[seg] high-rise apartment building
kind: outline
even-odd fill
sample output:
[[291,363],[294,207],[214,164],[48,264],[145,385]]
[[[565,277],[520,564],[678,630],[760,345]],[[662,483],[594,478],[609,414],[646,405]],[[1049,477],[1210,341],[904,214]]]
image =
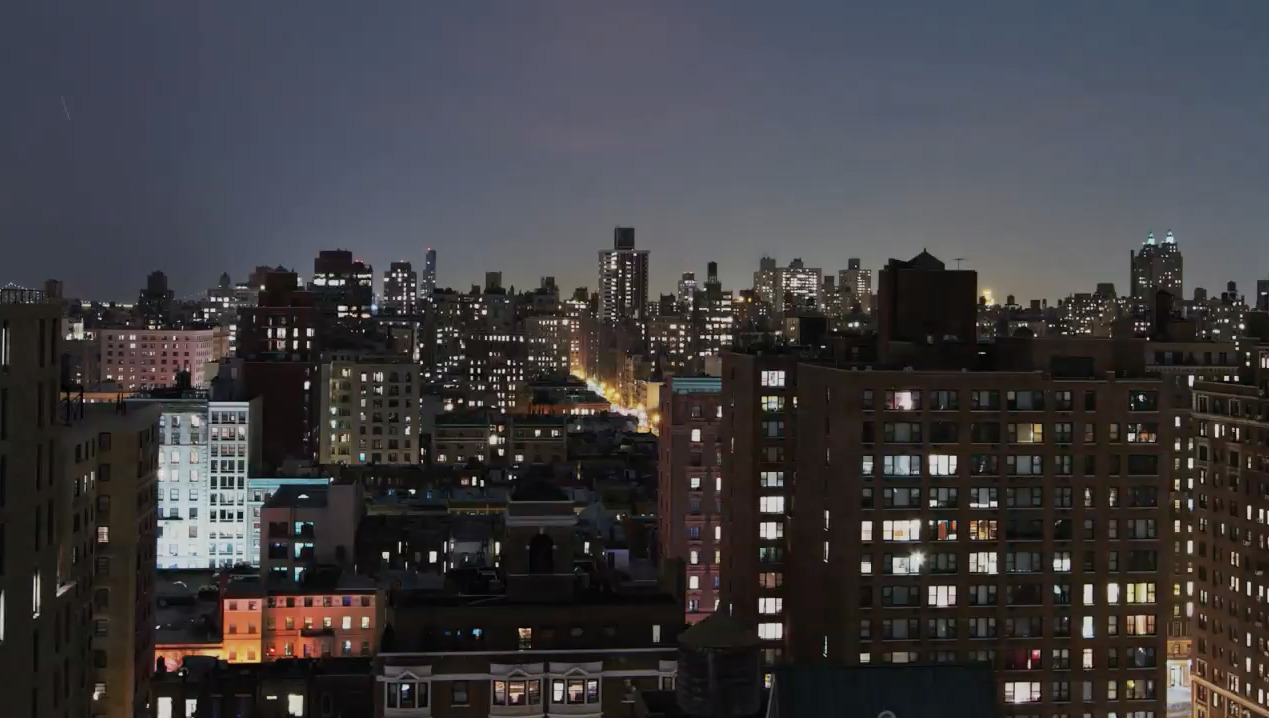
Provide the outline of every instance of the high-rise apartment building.
[[191,386],[206,387],[209,378],[207,367],[225,355],[224,329],[218,327],[202,329],[101,329],[98,334],[102,379],[117,383],[125,392],[173,385],[177,384],[177,374],[188,372]]
[[702,284],[697,280],[695,272],[683,272],[677,286],[677,301],[681,309],[688,309],[693,306],[695,298],[697,292],[703,289]]
[[5,700],[4,715],[132,717],[147,704],[153,647],[154,487],[157,412],[131,412],[123,405],[87,406],[67,394],[59,399],[60,322],[62,310],[59,284],[50,281],[44,291],[7,288],[0,291],[0,669],[14,683]]
[[1016,715],[1048,715],[1166,710],[1166,627],[1170,612],[1172,526],[1167,512],[1174,440],[1173,387],[1144,372],[1145,342],[1135,343],[1139,366],[1116,364],[1116,355],[1132,355],[1126,344],[1033,339],[1004,350],[990,369],[909,371],[900,366],[804,361],[778,355],[725,355],[723,395],[735,402],[724,425],[723,601],[736,616],[756,626],[771,659],[849,663],[991,661],[998,669],[1001,701]]
[[262,398],[248,400],[231,392],[227,378],[212,392],[196,390],[163,390],[128,400],[129,406],[156,406],[160,414],[157,482],[159,526],[156,553],[157,566],[164,569],[194,569],[223,568],[253,563],[259,558],[251,551],[251,519],[247,505],[248,477],[260,471],[263,433]]
[[171,316],[171,312],[174,299],[174,293],[169,287],[167,275],[161,271],[154,271],[148,275],[146,287],[139,291],[137,307],[137,313],[146,328],[158,328],[166,326]]
[[702,620],[716,609],[719,592],[719,555],[722,526],[720,506],[724,478],[720,464],[719,426],[721,419],[721,379],[714,377],[671,376],[661,389],[658,410],[660,415],[659,436],[657,536],[660,557],[683,560],[686,568],[684,607],[688,624]]
[[[1153,345],[1143,340],[999,338],[992,344],[974,345],[974,273],[949,271],[921,256],[882,273],[880,338],[842,337],[829,350],[797,349],[723,354],[723,501],[721,606],[758,631],[768,662],[894,663],[988,661],[997,669],[1000,702],[1013,716],[1165,715],[1167,627],[1172,611],[1174,525],[1169,509],[1186,386],[1161,377]],[[933,314],[917,310],[936,294],[952,306]]]
[[1064,335],[1107,338],[1111,337],[1116,316],[1116,305],[1113,300],[1098,293],[1074,293],[1061,302],[1059,307],[1060,333]]
[[1130,252],[1131,275],[1130,279],[1131,297],[1148,307],[1154,308],[1154,302],[1158,292],[1165,291],[1178,298],[1182,296],[1183,286],[1183,257],[1172,232],[1168,231],[1162,243],[1157,243],[1153,232],[1149,233],[1140,250]]
[[208,290],[204,306],[205,312],[204,321],[222,328],[226,331],[226,356],[235,356],[238,350],[237,337],[240,319],[240,309],[253,307],[257,304],[261,287],[250,282],[234,284],[228,274],[223,273],[217,286]]
[[58,285],[51,281],[45,290],[0,288],[0,670],[12,685],[5,698],[5,713],[21,717],[59,714],[67,702],[82,709],[83,701],[65,697],[84,683],[82,667],[67,670],[71,659],[82,660],[78,636],[85,632],[80,609],[63,601],[59,580],[63,567],[56,542],[59,519],[59,504],[65,506],[71,498],[62,482],[56,481],[58,442],[62,432],[58,417],[60,327],[63,309]]
[[838,290],[841,294],[843,305],[843,311],[868,314],[872,311],[873,286],[871,269],[862,269],[860,258],[849,258],[847,269],[839,271],[839,285]]
[[972,352],[977,340],[977,274],[971,270],[948,270],[943,263],[925,250],[909,261],[891,259],[881,271],[878,296],[878,325],[882,351],[888,350],[892,343],[946,347],[949,351]]
[[383,357],[346,354],[331,354],[321,364],[319,412],[324,424],[319,427],[319,462],[325,464],[419,464],[422,454],[418,427],[419,405],[423,382],[416,362],[407,357]]
[[633,227],[617,227],[614,231],[613,249],[599,251],[599,299],[598,316],[601,321],[607,323],[616,323],[626,320],[640,320],[645,317],[648,298],[648,282],[649,250],[635,249],[635,231]]
[[384,274],[384,289],[379,308],[381,314],[404,316],[413,316],[418,310],[419,289],[418,276],[408,261],[395,261],[390,264],[390,268]]
[[371,265],[355,259],[349,250],[322,250],[314,261],[313,276],[308,288],[315,295],[317,305],[323,315],[330,318],[353,319],[368,319],[371,315],[371,306],[373,302],[373,270]]
[[524,321],[524,334],[526,346],[526,374],[530,381],[539,377],[566,376],[570,373],[570,346],[572,333],[570,319],[566,316],[552,314],[548,315],[526,317]]
[[436,249],[428,248],[425,257],[424,271],[420,277],[419,294],[424,300],[429,301],[432,294],[437,287],[437,277],[436,273],[437,265]]
[[777,314],[819,309],[821,305],[822,270],[818,268],[807,268],[801,258],[794,258],[787,267],[776,269],[773,306]]
[[571,297],[563,302],[561,308],[569,329],[569,364],[572,372],[591,377],[596,373],[597,361],[597,321],[594,302],[584,286],[576,289]]
[[[151,700],[150,682],[154,666],[155,626],[156,469],[159,441],[157,408],[122,404],[92,406],[66,423],[61,455],[66,476],[65,492],[73,493],[77,502],[92,504],[93,522],[83,522],[82,534],[90,546],[87,552],[72,531],[82,524],[69,514],[66,518],[72,532],[61,549],[67,566],[86,565],[79,577],[91,576],[91,595],[90,607],[91,627],[71,628],[71,636],[89,637],[92,658],[91,715],[113,718],[127,718],[144,713]],[[70,593],[72,586],[58,585],[58,597]]]
[[1248,384],[1197,381],[1193,388],[1194,409],[1191,418],[1194,470],[1188,486],[1186,505],[1193,507],[1178,549],[1193,565],[1184,585],[1176,587],[1183,592],[1193,649],[1191,680],[1194,718],[1269,715],[1269,683],[1266,654],[1269,645],[1263,628],[1266,622],[1264,571],[1269,562],[1265,541],[1265,525],[1269,518],[1269,412],[1263,388],[1269,380],[1269,346],[1261,345],[1252,349],[1253,363],[1247,371]]
[[243,360],[241,373],[245,394],[263,398],[263,410],[269,417],[262,434],[262,461],[266,466],[279,467],[288,457],[310,462],[316,454],[317,415],[313,388],[317,380],[316,364],[321,352],[324,329],[312,292],[300,289],[298,277],[293,271],[279,269],[261,274],[258,306],[242,309],[239,357]]
[[764,256],[760,260],[760,267],[754,274],[752,287],[757,299],[773,307],[776,305],[779,284],[777,264],[775,258]]

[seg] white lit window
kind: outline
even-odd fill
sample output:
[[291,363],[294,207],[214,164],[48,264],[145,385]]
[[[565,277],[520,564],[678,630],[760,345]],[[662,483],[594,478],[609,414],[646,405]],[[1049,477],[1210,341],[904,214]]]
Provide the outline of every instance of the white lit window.
[[928,587],[928,598],[927,605],[934,607],[950,607],[956,605],[957,595],[957,587],[954,585],[932,585]]
[[764,496],[760,498],[760,512],[766,514],[782,514],[784,511],[784,496]]
[[771,540],[783,538],[784,532],[784,526],[782,522],[774,521],[759,523],[759,536],[763,539]]
[[928,472],[930,476],[954,476],[957,472],[958,457],[956,455],[942,454],[930,454],[928,457]]
[[761,372],[760,379],[761,386],[767,387],[782,388],[785,386],[786,376],[786,372],[782,370],[768,370]]
[[1120,597],[1120,584],[1112,582],[1107,584],[1106,587],[1107,601],[1108,605],[1115,605],[1119,603]]
[[782,603],[783,599],[778,597],[760,597],[758,610],[760,614],[767,615],[779,615],[782,611]]
[[700,576],[693,575],[688,577],[688,588],[691,590],[699,590],[700,586]]
[[970,564],[970,573],[981,574],[989,574],[994,575],[998,573],[998,554],[995,552],[973,552],[969,554]]
[[691,441],[696,443],[701,441],[701,430],[697,428],[691,429]]
[[1041,698],[1040,681],[1005,681],[1005,702],[1011,704],[1040,702]]
[[906,542],[919,540],[921,523],[920,519],[910,519],[908,520],[887,520],[883,522],[882,539],[886,541]]
[[783,623],[760,623],[758,626],[758,634],[760,639],[765,640],[780,640],[783,635]]

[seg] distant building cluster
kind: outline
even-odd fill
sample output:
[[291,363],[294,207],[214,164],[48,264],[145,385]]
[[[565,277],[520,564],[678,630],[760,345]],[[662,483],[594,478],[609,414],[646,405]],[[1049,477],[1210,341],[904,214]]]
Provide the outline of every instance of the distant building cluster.
[[149,274],[133,305],[68,299],[60,283],[0,289],[0,668],[13,684],[4,716],[403,718],[438,716],[970,716],[1124,718],[1269,716],[1265,624],[1269,451],[1269,280],[1259,281],[1250,305],[1232,281],[1222,292],[1184,291],[1182,250],[1172,231],[1131,251],[1126,295],[1107,282],[1055,301],[998,299],[972,271],[923,251],[869,270],[855,257],[842,269],[762,256],[748,286],[724,288],[717,262],[673,274],[672,293],[653,293],[652,252],[627,226],[599,248],[595,286],[562,291],[552,275],[519,289],[498,270],[466,289],[438,284],[437,251],[427,248],[420,270],[403,258],[378,275],[349,249],[319,251],[310,273],[261,264],[240,283],[225,274],[198,299],[178,299],[161,270]]

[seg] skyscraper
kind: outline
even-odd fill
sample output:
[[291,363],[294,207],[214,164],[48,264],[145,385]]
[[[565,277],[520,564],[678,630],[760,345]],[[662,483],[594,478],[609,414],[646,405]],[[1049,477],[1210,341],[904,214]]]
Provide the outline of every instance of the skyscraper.
[[169,318],[174,297],[174,292],[169,289],[168,279],[163,271],[154,271],[148,275],[146,287],[139,292],[137,310],[148,327],[160,327],[165,325]]
[[848,261],[848,269],[839,271],[839,291],[842,295],[843,311],[857,311],[870,314],[872,310],[872,269],[862,269],[860,259],[851,257]]
[[379,311],[383,314],[409,316],[416,314],[419,294],[418,276],[408,261],[391,262],[389,270],[384,273],[384,289]]
[[349,250],[322,250],[314,261],[314,272],[309,287],[316,299],[319,310],[324,316],[354,319],[369,318],[371,305],[373,301],[373,271],[371,265],[355,259]]
[[677,292],[677,300],[681,308],[691,309],[695,295],[701,288],[700,284],[696,278],[695,272],[683,272],[678,283]]
[[424,271],[420,279],[419,290],[419,296],[426,301],[430,300],[432,293],[436,287],[436,250],[429,247],[426,254]]
[[[1172,448],[1181,441],[1177,411],[1187,405],[1172,383],[1147,370],[1145,340],[1026,338],[974,347],[974,272],[949,271],[924,252],[911,262],[894,262],[882,275],[881,345],[842,343],[829,353],[802,347],[724,353],[721,394],[726,398],[718,437],[723,456],[721,608],[756,629],[769,662],[844,664],[979,661],[995,665],[1001,700],[1012,716],[1164,715],[1166,624],[1172,608],[1173,527],[1168,498],[1175,476]],[[958,305],[926,319],[935,297]],[[971,352],[947,351],[966,340]]]
[[631,319],[636,320],[644,318],[648,299],[648,279],[649,251],[635,249],[635,231],[633,227],[617,227],[614,231],[613,249],[599,251],[599,319],[604,322],[613,323]]
[[1149,233],[1141,249],[1135,252],[1130,251],[1131,275],[1130,281],[1131,295],[1134,299],[1153,309],[1155,297],[1159,291],[1166,291],[1178,298],[1182,296],[1183,284],[1183,257],[1172,232],[1168,231],[1162,244],[1156,242],[1153,232]]
[[820,293],[822,286],[822,270],[818,268],[807,268],[801,258],[794,258],[787,267],[776,270],[776,285],[774,294],[773,307],[777,314],[805,309],[817,309],[821,306]]

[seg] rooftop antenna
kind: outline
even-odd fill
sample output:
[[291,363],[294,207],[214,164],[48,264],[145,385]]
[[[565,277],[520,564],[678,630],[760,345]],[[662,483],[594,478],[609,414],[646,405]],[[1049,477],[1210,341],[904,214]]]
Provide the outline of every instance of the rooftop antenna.
[[959,257],[953,259],[957,264],[957,270],[961,270],[961,263],[964,261],[968,261],[969,258]]

